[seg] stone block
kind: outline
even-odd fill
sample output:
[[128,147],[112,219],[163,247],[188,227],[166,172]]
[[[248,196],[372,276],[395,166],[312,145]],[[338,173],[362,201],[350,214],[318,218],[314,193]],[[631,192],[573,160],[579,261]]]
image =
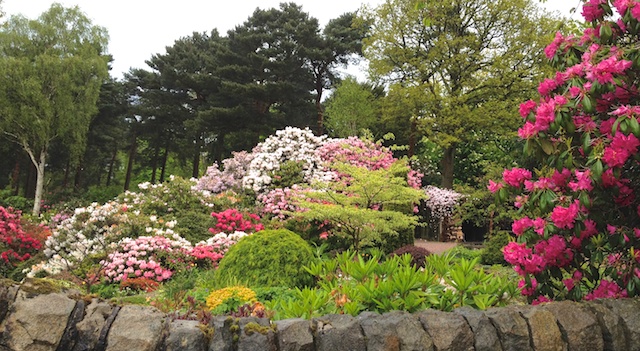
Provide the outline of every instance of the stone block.
[[313,335],[311,329],[311,321],[299,318],[294,319],[289,319],[276,321],[275,323],[277,331],[277,338],[278,346],[280,351],[314,351],[314,344]]
[[316,344],[316,351],[366,351],[366,342],[359,323],[357,319],[350,315],[340,315],[335,314],[312,319],[312,327],[315,331],[314,335]]
[[358,318],[366,340],[367,351],[381,351],[404,350],[425,351],[434,350],[434,344],[430,336],[424,329],[417,317],[407,312],[393,311],[381,315],[376,313],[363,313]]
[[477,310],[466,306],[454,310],[454,313],[458,314],[464,317],[469,325],[474,335],[474,346],[476,351],[502,351],[502,347],[498,335],[497,330],[483,311]]
[[155,308],[147,306],[131,305],[126,305],[121,308],[110,329],[108,334],[106,351],[155,351],[160,345],[168,324],[165,320],[166,316]]
[[563,339],[567,341],[569,350],[602,350],[604,347],[603,334],[596,317],[589,308],[582,304],[571,301],[562,301],[560,302],[554,302],[543,304],[540,308],[550,311],[555,316],[563,336]]
[[533,349],[530,343],[530,336],[527,322],[524,318],[514,306],[507,306],[509,307],[492,308],[488,309],[485,313],[497,330],[503,351],[532,351]]
[[469,325],[466,321],[464,317],[458,314],[429,309],[416,313],[416,315],[433,341],[436,350],[441,351],[465,350],[474,351],[474,336]]

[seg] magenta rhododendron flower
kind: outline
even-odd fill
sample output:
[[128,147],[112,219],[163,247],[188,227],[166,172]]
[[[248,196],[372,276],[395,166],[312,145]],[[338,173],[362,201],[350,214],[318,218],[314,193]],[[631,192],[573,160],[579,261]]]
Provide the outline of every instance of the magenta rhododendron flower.
[[555,226],[562,229],[572,229],[579,212],[579,205],[576,201],[567,207],[557,206],[554,208],[551,214],[551,219]]
[[588,0],[583,6],[582,15],[586,21],[591,22],[600,19],[604,16],[605,12],[601,5],[608,2],[605,0]]
[[527,118],[528,115],[534,110],[537,105],[537,104],[534,100],[529,100],[519,105],[521,106],[519,108],[519,113],[523,118]]
[[524,217],[522,218],[514,221],[512,225],[512,232],[518,236],[522,235],[525,231],[533,226],[533,220],[528,217]]
[[497,183],[490,179],[489,184],[487,187],[490,192],[494,193],[498,191],[499,189],[503,188],[504,184],[500,183]]
[[530,180],[532,176],[531,172],[525,169],[519,168],[514,168],[510,170],[503,170],[503,179],[505,182],[507,184],[514,187],[519,187],[523,184],[525,180]]

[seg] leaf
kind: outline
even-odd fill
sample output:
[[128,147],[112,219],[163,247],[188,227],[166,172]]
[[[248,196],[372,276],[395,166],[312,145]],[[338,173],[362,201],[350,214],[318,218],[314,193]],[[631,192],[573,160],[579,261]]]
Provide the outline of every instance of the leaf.
[[545,153],[545,154],[550,155],[553,153],[555,148],[553,144],[547,139],[541,139],[539,142],[542,149]]

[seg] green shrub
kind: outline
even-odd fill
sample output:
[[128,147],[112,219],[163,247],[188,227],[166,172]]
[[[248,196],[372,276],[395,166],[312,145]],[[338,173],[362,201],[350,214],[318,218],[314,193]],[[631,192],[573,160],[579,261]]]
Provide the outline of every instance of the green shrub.
[[193,244],[209,239],[212,235],[208,230],[216,225],[216,219],[211,216],[210,212],[206,212],[189,210],[187,211],[178,212],[176,215],[177,224],[174,230],[180,234],[184,238],[191,242]]
[[277,286],[294,287],[301,287],[312,284],[312,277],[303,268],[311,263],[314,258],[313,251],[309,244],[302,239],[295,233],[285,229],[277,230],[264,230],[244,238],[231,247],[220,263],[216,275],[216,280],[227,280],[233,277],[252,287],[273,287]]
[[504,256],[502,251],[503,247],[507,245],[511,238],[511,234],[507,231],[498,231],[485,242],[485,248],[481,256],[481,260],[483,264],[490,265],[499,264],[504,265],[508,265],[506,261],[504,260]]

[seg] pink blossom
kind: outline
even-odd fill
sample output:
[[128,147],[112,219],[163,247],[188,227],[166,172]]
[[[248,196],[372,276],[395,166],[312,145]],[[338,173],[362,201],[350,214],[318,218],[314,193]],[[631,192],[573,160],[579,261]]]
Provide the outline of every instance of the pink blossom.
[[636,3],[632,0],[615,0],[614,2],[614,6],[619,14],[623,17],[628,8],[634,5]]
[[539,304],[551,302],[553,300],[551,300],[547,297],[543,295],[540,295],[542,296],[538,296],[535,300],[533,300],[531,304],[534,305],[539,305]]
[[537,135],[539,131],[534,123],[527,121],[522,127],[518,129],[518,136],[522,139],[529,139],[536,136]]
[[592,181],[590,175],[590,169],[583,172],[577,170],[575,171],[576,181],[569,183],[569,188],[576,192],[581,190],[592,191],[593,187]]
[[607,0],[588,0],[583,6],[582,15],[586,21],[591,22],[600,19],[604,16],[604,10],[601,5],[607,3]]
[[638,2],[635,2],[631,10],[631,16],[637,20],[640,20],[640,6]]
[[513,168],[510,170],[505,169],[503,172],[503,179],[505,183],[513,187],[519,187],[523,184],[525,180],[529,180],[532,176],[531,172],[525,169],[519,168]]
[[547,96],[558,87],[558,82],[557,84],[556,80],[547,78],[548,79],[544,79],[539,85],[538,90],[541,96]]
[[525,231],[533,226],[533,220],[527,217],[523,217],[523,218],[515,220],[512,224],[512,232],[518,236],[522,235]]
[[557,206],[552,210],[551,219],[555,226],[561,229],[573,229],[575,221],[579,212],[579,205],[575,202],[567,207]]
[[528,115],[536,108],[537,104],[536,102],[532,100],[528,100],[527,102],[521,103],[519,109],[519,113],[522,117],[523,118],[527,118]]
[[502,183],[497,183],[492,180],[489,180],[489,184],[487,187],[490,192],[493,193],[497,192],[499,189],[503,188],[504,184]]

